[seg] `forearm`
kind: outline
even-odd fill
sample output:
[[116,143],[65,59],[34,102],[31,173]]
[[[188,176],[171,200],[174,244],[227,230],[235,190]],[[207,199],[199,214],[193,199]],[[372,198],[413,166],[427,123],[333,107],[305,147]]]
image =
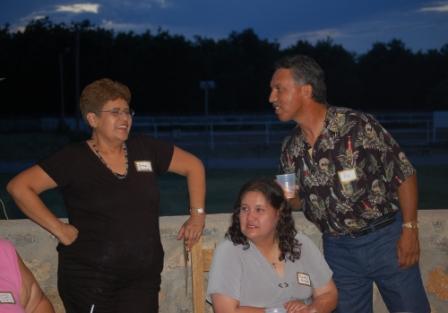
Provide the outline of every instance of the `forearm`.
[[397,243],[397,253],[399,266],[403,268],[407,268],[419,262],[420,251],[418,235],[418,228],[417,223],[418,219],[417,214],[418,199],[417,180],[415,175],[414,175],[407,178],[399,187],[398,192],[399,202],[403,218],[403,226],[400,238]]
[[200,160],[196,158],[195,162],[192,162],[191,167],[187,173],[186,177],[187,181],[189,197],[189,204],[191,209],[204,208],[205,206],[205,198],[206,188],[205,171],[204,166]]
[[337,298],[333,295],[329,294],[325,294],[313,299],[313,302],[309,307],[310,312],[321,313],[331,313],[336,308],[337,304]]
[[181,175],[186,177],[187,181],[190,205],[190,208],[195,209],[200,208],[204,208],[205,202],[205,192],[206,188],[205,177],[205,170],[202,161],[192,154],[177,147],[174,147],[173,156],[168,171]]
[[333,280],[331,280],[324,286],[313,290],[313,298],[312,302],[308,307],[309,312],[314,313],[330,313],[336,308],[338,299],[338,294],[336,286]]
[[217,313],[265,313],[266,308],[261,308],[245,306],[238,306],[234,307],[230,306],[231,307],[226,306],[222,307],[218,307],[214,306],[214,312]]
[[399,202],[403,218],[403,222],[417,222],[418,195],[417,179],[415,174],[406,179],[400,186],[398,189],[398,194]]
[[[53,306],[45,295],[43,295],[34,310],[28,313],[54,313],[55,312]],[[29,312],[25,312],[27,313]]]
[[7,189],[11,196],[14,200],[16,204],[23,213],[29,218],[44,228],[57,237],[60,235],[61,228],[63,223],[51,212],[43,202],[39,196],[35,191],[28,187],[18,188],[14,188],[14,185],[8,185]]
[[22,282],[20,294],[20,302],[24,309],[26,313],[54,313],[53,306],[43,292],[34,276],[31,271],[27,268],[22,259],[18,255],[18,262],[22,278]]

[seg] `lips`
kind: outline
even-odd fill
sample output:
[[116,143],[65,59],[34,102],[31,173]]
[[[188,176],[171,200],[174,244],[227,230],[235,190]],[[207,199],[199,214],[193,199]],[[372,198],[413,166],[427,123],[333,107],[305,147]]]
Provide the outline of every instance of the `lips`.
[[273,106],[275,113],[278,113],[280,109],[280,106],[276,104],[273,105]]
[[127,132],[128,128],[128,125],[122,125],[118,126],[118,129],[122,130],[126,130]]

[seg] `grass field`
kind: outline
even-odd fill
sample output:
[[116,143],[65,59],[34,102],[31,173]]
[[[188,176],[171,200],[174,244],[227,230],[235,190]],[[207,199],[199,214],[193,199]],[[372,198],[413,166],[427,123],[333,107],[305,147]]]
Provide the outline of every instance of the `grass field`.
[[[230,212],[239,190],[243,183],[251,178],[259,176],[273,176],[275,173],[275,169],[252,169],[248,170],[235,169],[231,170],[209,170],[207,174],[207,211],[210,213],[219,213]],[[420,209],[448,209],[448,199],[445,194],[448,180],[448,166],[421,166],[417,168],[420,192]],[[170,174],[166,174],[160,179],[161,199],[161,215],[182,215],[187,214],[187,186],[184,178]],[[12,174],[0,174],[0,197],[5,204],[8,214],[10,218],[22,218],[23,216],[17,209],[5,190],[5,186],[7,182],[12,176]],[[49,191],[43,194],[44,200],[53,211],[60,217],[67,215],[63,209],[63,203],[61,198],[56,191]],[[0,210],[0,217],[4,216]]]

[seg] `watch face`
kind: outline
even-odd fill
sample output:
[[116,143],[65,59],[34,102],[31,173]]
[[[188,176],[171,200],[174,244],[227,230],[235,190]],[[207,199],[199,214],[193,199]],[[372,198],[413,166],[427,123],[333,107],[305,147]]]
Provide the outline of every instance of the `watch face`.
[[404,223],[403,222],[402,227],[406,228],[415,229],[419,228],[418,227],[418,223],[416,222],[406,222],[408,223]]

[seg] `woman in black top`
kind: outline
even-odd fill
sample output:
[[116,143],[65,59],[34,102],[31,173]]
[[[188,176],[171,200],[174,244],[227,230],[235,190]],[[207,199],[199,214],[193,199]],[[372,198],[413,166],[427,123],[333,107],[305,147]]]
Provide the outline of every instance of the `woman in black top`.
[[[76,312],[157,312],[163,257],[159,228],[159,190],[157,182],[158,176],[168,171],[187,177],[191,216],[182,226],[178,234],[178,239],[184,239],[187,247],[191,247],[201,236],[205,221],[205,172],[202,162],[193,155],[175,146],[147,136],[129,136],[134,112],[129,107],[131,96],[129,89],[123,84],[107,79],[102,79],[89,84],[81,93],[80,106],[84,118],[92,130],[91,138],[84,142],[69,145],[51,156],[19,174],[10,181],[7,188],[21,210],[30,218],[54,235],[61,242],[58,246],[59,255],[58,288],[67,313]],[[68,214],[68,223],[63,223],[48,209],[39,196],[43,191],[57,187],[61,190]]]

